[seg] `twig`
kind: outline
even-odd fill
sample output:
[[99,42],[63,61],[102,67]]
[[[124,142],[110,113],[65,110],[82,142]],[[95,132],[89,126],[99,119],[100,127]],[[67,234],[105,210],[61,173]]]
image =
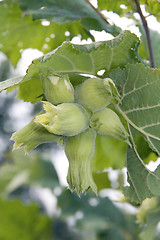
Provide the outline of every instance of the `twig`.
[[139,13],[144,29],[146,34],[147,42],[149,51],[151,66],[153,68],[157,67],[155,65],[155,63],[154,57],[151,41],[150,34],[147,22],[141,10],[141,8],[138,0],[134,0],[137,8],[137,12]]
[[86,0],[86,1],[98,14],[103,20],[104,22],[105,20],[105,23],[109,24],[110,26],[110,24],[101,12],[91,4],[89,0]]

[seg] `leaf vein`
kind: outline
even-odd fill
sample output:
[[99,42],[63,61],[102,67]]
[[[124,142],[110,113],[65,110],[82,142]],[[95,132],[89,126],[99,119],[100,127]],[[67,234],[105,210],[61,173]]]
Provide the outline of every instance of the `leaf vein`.
[[92,73],[95,73],[95,63],[93,58],[91,54],[89,54],[90,60],[91,58],[92,68]]
[[145,106],[140,108],[136,108],[130,109],[126,111],[123,112],[126,114],[131,113],[137,111],[141,111],[155,108],[160,107],[160,104],[156,104],[158,105],[148,106],[146,106],[145,108]]
[[69,62],[73,68],[73,70],[76,70],[77,69],[73,63],[69,58],[64,55],[58,54],[56,52],[56,55],[62,58],[63,58]]
[[160,125],[160,122],[155,122],[157,123],[153,123],[151,124],[142,126],[140,127],[143,131],[146,127],[147,128]]
[[131,94],[144,88],[149,86],[150,85],[154,84],[159,81],[160,81],[158,78],[157,80],[156,80],[152,82],[148,82],[144,85],[140,86],[140,87],[127,92],[128,93],[123,93],[123,95],[121,99],[121,100],[125,98],[127,96]]
[[111,48],[111,50],[110,61],[107,68],[108,72],[109,71],[112,63],[113,55],[114,51],[113,53],[113,48]]
[[157,140],[160,141],[160,137],[155,136],[149,133],[144,131],[142,128],[143,127],[140,127],[134,124],[129,118],[125,113],[124,115],[124,113],[120,108],[119,106],[115,105],[114,106],[122,115],[127,122],[136,129],[140,132],[146,136],[152,137],[152,138]]
[[151,148],[156,152],[157,152],[160,157],[160,152],[159,151],[152,142],[148,136],[146,137],[149,143]]

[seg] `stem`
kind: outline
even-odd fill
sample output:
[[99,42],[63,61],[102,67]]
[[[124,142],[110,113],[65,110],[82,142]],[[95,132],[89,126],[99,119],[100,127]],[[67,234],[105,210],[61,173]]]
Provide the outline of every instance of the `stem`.
[[102,19],[105,23],[110,24],[101,12],[91,4],[89,0],[86,0],[86,1],[94,10],[94,11],[98,12],[97,13]]
[[147,42],[149,51],[151,66],[153,68],[157,67],[155,65],[155,63],[154,57],[151,41],[150,34],[147,22],[141,10],[141,8],[138,0],[134,0],[137,8],[137,12],[139,13],[144,29],[146,34]]

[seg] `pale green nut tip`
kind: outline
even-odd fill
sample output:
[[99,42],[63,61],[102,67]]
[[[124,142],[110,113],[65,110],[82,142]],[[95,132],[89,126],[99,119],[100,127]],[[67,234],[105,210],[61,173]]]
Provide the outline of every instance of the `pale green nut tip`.
[[119,101],[119,94],[117,90],[115,85],[112,80],[108,78],[104,79],[96,78],[91,78],[89,79],[88,79],[81,84],[76,87],[75,92],[75,101],[83,105],[83,106],[88,108],[92,111],[96,111],[101,109],[113,102],[116,103],[120,102]]
[[65,103],[55,106],[48,102],[44,102],[44,107],[45,113],[40,115],[36,117],[35,121],[44,127],[50,132],[57,135],[68,136],[73,136],[85,130],[89,127],[89,116],[87,112],[81,105],[74,103]]
[[115,85],[115,84],[112,79],[108,78],[105,78],[104,80],[104,84],[108,90],[108,92],[109,90],[112,96],[112,100],[111,102],[116,104],[120,102],[120,95]]
[[97,187],[94,181],[92,176],[91,161],[94,153],[96,133],[93,129],[89,128],[87,130],[73,137],[69,137],[64,139],[64,149],[69,162],[69,166],[67,178],[68,183],[71,191],[76,190],[79,196],[80,196],[80,194],[90,189],[97,194]]
[[129,135],[125,129],[118,116],[114,111],[108,108],[104,108],[104,109],[98,111],[93,113],[93,114],[90,121],[90,126],[98,132],[96,133],[102,136],[110,136],[115,138],[119,140],[127,142],[129,145],[129,141],[128,139]]
[[41,75],[41,80],[44,93],[45,96],[47,100],[51,103],[55,105],[65,102],[74,102],[74,89],[67,75],[59,76],[53,75],[51,76]]
[[11,140],[15,141],[14,145],[13,146],[13,150],[18,149],[23,147],[26,153],[35,148],[39,145],[43,143],[55,141],[53,142],[60,142],[60,136],[55,135],[48,132],[46,128],[35,123],[35,117],[30,123],[23,128],[16,132],[12,134]]

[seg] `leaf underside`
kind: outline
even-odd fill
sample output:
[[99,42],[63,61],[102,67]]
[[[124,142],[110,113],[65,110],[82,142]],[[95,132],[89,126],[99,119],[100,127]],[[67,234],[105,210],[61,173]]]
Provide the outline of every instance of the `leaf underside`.
[[[76,81],[77,75],[84,74],[88,74],[98,76],[97,72],[101,70],[105,70],[105,75],[107,75],[111,70],[116,68],[119,66],[123,69],[127,63],[136,63],[138,60],[135,54],[134,48],[135,48],[138,42],[138,38],[133,34],[132,35],[129,31],[125,31],[114,39],[110,41],[102,42],[98,42],[90,44],[82,45],[75,45],[68,42],[63,43],[57,50],[38,59],[33,61],[28,70],[26,75],[20,83],[18,92],[17,97],[26,101],[35,102],[43,99],[43,92],[42,85],[40,79],[40,73],[49,74],[65,74],[72,75],[75,83]],[[0,89],[1,91],[1,84]]]

